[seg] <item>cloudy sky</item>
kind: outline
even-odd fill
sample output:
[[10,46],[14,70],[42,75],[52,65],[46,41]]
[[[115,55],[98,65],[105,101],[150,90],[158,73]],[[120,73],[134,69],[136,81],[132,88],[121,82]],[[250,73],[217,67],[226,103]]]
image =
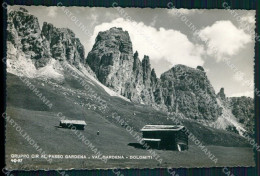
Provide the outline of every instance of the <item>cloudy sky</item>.
[[[255,11],[236,10],[236,16],[232,15],[228,10],[217,10],[159,9],[153,9],[147,8],[143,9],[135,8],[126,8],[122,9],[112,8],[65,7],[70,13],[64,13],[64,8],[60,7],[28,6],[23,6],[32,14],[38,17],[41,27],[44,21],[54,24],[57,27],[63,27],[70,28],[76,35],[84,46],[86,55],[91,50],[98,32],[106,30],[112,27],[121,27],[129,32],[133,45],[133,49],[139,52],[140,60],[145,55],[149,55],[152,66],[156,71],[158,77],[166,71],[176,64],[183,64],[195,68],[199,65],[203,66],[216,92],[223,86],[227,96],[241,96],[243,95],[253,97],[253,87],[248,87],[244,81],[253,81],[254,65],[254,42],[253,37],[250,33],[250,29],[255,29]],[[238,71],[234,72],[226,62],[228,61],[234,65]],[[78,26],[79,22],[86,26],[85,32]],[[21,6],[12,6],[11,9],[15,9]]]

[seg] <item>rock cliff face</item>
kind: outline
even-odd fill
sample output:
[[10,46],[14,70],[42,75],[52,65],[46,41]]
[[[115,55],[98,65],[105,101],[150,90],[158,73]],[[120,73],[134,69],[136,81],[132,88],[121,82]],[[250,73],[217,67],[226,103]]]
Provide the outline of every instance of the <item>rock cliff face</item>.
[[35,16],[31,15],[26,9],[22,8],[20,8],[20,9],[16,11],[12,11],[8,14],[7,29],[7,41],[11,42],[14,46],[17,49],[22,51],[26,56],[26,57],[31,58],[34,63],[36,67],[40,67],[45,66],[50,59],[51,56],[48,41],[45,40],[41,35],[41,31],[38,20]]
[[176,65],[171,69],[161,75],[161,85],[163,89],[163,96],[165,104],[170,111],[182,113],[184,115],[189,118],[196,119],[216,120],[217,117],[221,115],[221,109],[217,104],[215,92],[208,79],[205,72],[200,69],[195,69],[182,65]]
[[253,135],[254,133],[255,116],[254,113],[254,102],[252,98],[243,96],[241,97],[233,97],[229,98],[229,101],[231,109],[233,114],[238,120],[238,122],[244,125],[247,131],[250,135]]
[[[33,16],[24,8],[19,9],[8,13],[7,30],[7,45],[8,53],[7,57],[9,60],[11,65],[17,70],[25,70],[17,67],[19,67],[22,65],[26,65],[36,72],[38,68],[44,67],[48,64],[52,63],[51,60],[62,61],[66,61],[80,70],[82,69],[82,65],[86,69],[88,73],[95,77],[96,77],[93,71],[89,67],[88,65],[84,64],[85,57],[84,48],[80,41],[70,29],[64,28],[55,28],[52,24],[44,22],[41,30],[37,17]],[[21,64],[16,64],[19,62],[24,62]]]
[[226,100],[226,96],[224,92],[224,88],[221,88],[218,94],[217,95],[220,99],[225,101]]
[[253,99],[249,97],[241,96],[243,97],[226,97],[225,93],[224,92],[224,88],[221,88],[218,94],[217,95],[218,99],[220,99],[225,108],[231,112],[237,120],[237,122],[243,125],[243,127],[246,131],[246,133],[253,137],[254,131],[255,118],[254,111],[254,99]]
[[169,70],[162,74],[160,78],[157,78],[155,70],[151,68],[150,60],[149,56],[140,57],[137,51],[133,54],[132,43],[129,34],[121,28],[114,27],[109,30],[99,33],[92,49],[85,60],[84,52],[84,48],[80,41],[70,29],[58,28],[48,23],[44,23],[41,31],[37,18],[29,13],[26,9],[20,8],[19,10],[11,11],[8,15],[7,38],[8,60],[12,60],[11,65],[13,66],[21,61],[27,60],[17,65],[24,68],[22,72],[27,71],[30,69],[34,71],[51,63],[50,61],[61,62],[66,61],[80,70],[84,67],[90,74],[98,79],[101,83],[134,102],[150,105],[158,109],[181,114],[188,118],[214,121],[218,117],[222,114],[222,110],[216,101],[220,99],[224,105],[229,107],[238,120],[251,130],[253,126],[253,114],[254,109],[253,100],[245,97],[233,98],[227,98],[222,88],[217,96],[207,77],[203,67],[199,66],[195,69],[182,65],[176,65]]
[[99,81],[108,87],[112,88],[115,91],[135,102],[150,104],[153,103],[153,94],[151,88],[151,86],[156,78],[155,72],[152,73],[149,57],[145,56],[141,63],[137,52],[133,55],[132,44],[129,35],[127,31],[123,31],[122,28],[114,28],[104,32],[100,32],[96,38],[96,41],[92,49],[89,53],[86,60],[87,63],[96,74]]
[[123,28],[115,28],[115,27],[103,32],[100,32],[96,38],[96,42],[87,57],[87,62],[96,74],[98,79],[105,85],[124,96],[135,102],[143,103],[174,112],[182,113],[184,115],[189,118],[215,120],[221,113],[221,108],[217,105],[215,92],[210,83],[203,68],[199,66],[195,69],[182,65],[178,65],[161,75],[161,79],[157,78],[155,71],[151,67],[149,56],[145,56],[141,62],[137,51],[133,54],[131,41],[128,32],[121,29]]
[[101,32],[97,36],[95,44],[92,50],[88,55],[87,62],[92,69],[96,74],[100,82],[107,86],[113,88],[117,92],[119,92],[124,95],[126,92],[125,90],[131,78],[132,69],[133,65],[132,46],[128,32],[124,31],[120,28],[111,28],[109,31]]
[[57,28],[52,25],[52,24],[44,22],[42,28],[41,35],[48,41],[51,54],[52,57],[58,60],[66,60],[70,63],[76,65],[79,63],[83,63],[85,55],[84,52],[84,48],[82,44],[80,43],[79,39],[75,37],[75,35],[70,29],[62,28]]

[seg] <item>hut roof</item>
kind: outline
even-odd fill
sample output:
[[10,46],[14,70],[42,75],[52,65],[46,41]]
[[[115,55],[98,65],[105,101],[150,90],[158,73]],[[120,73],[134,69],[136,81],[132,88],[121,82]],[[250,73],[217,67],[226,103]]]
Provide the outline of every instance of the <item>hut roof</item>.
[[60,122],[63,124],[69,124],[82,125],[87,125],[85,121],[81,120],[61,120]]
[[183,127],[184,129],[184,126],[178,125],[146,125],[140,130],[143,131],[178,131],[182,129]]
[[143,141],[153,141],[160,142],[162,140],[160,139],[147,138],[142,138]]

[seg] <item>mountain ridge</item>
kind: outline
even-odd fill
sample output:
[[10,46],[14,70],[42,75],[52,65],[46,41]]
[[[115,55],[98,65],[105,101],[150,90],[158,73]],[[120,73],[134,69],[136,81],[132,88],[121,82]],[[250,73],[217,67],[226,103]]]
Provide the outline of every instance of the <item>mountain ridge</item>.
[[[204,71],[203,67],[199,66],[195,69],[182,65],[178,65],[174,66],[169,70],[163,73],[160,78],[157,78],[155,70],[151,68],[150,59],[146,54],[142,60],[139,59],[138,51],[133,53],[131,40],[127,31],[125,31],[121,28],[114,27],[106,31],[100,32],[97,36],[92,49],[88,55],[86,61],[90,67],[96,74],[100,82],[134,102],[150,105],[158,109],[172,112],[172,111],[181,113],[190,118],[202,118],[210,120],[214,120],[221,114],[221,110],[217,103],[215,92]],[[211,103],[210,105],[205,105],[208,98]],[[186,84],[184,78],[189,80],[188,84]],[[200,91],[200,95],[196,93]],[[197,91],[194,87],[198,88]],[[190,103],[184,103],[188,101]]]
[[[224,94],[224,89],[218,94],[216,94],[202,66],[197,66],[197,68],[193,68],[183,65],[176,65],[157,78],[155,70],[151,66],[149,56],[145,55],[141,61],[139,57],[138,51],[133,52],[132,42],[128,33],[121,28],[114,27],[106,31],[101,32],[97,35],[95,43],[86,57],[84,53],[84,48],[80,41],[70,29],[64,28],[57,28],[50,23],[44,22],[41,30],[37,18],[29,13],[26,9],[20,8],[19,10],[10,12],[8,16],[7,41],[8,44],[7,51],[8,64],[7,71],[11,73],[16,73],[15,70],[20,69],[25,75],[29,77],[33,74],[41,76],[63,79],[62,63],[67,63],[80,71],[85,71],[101,82],[105,86],[109,88],[118,94],[129,99],[134,103],[149,105],[158,110],[166,112],[172,112],[183,115],[189,119],[215,122],[223,115],[223,109],[218,101],[221,101],[224,106],[238,116],[239,112],[243,111],[247,112],[245,104],[241,109],[238,104],[252,103],[252,101],[237,101],[233,100],[232,107],[227,107],[226,98]],[[251,119],[243,121],[242,117],[236,118],[242,122],[246,122],[248,127],[247,130],[252,132],[252,115],[249,115]],[[252,112],[252,107],[248,112]],[[222,128],[228,128],[227,126]]]

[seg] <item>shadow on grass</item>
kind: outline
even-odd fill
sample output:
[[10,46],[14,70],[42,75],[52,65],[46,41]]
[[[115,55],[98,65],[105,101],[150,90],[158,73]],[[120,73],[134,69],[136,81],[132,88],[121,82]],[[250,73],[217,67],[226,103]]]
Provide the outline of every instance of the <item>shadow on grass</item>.
[[63,128],[60,126],[53,126],[57,128]]
[[[128,143],[128,146],[131,146],[138,149],[142,149],[147,150],[146,146],[145,148],[144,145],[139,144],[141,143]],[[149,149],[153,149],[162,150],[158,148],[158,146],[151,145],[147,145],[149,146]],[[165,150],[164,148],[163,150]]]
[[139,143],[128,143],[128,146],[131,146],[138,149],[146,149],[143,147],[144,146]]

